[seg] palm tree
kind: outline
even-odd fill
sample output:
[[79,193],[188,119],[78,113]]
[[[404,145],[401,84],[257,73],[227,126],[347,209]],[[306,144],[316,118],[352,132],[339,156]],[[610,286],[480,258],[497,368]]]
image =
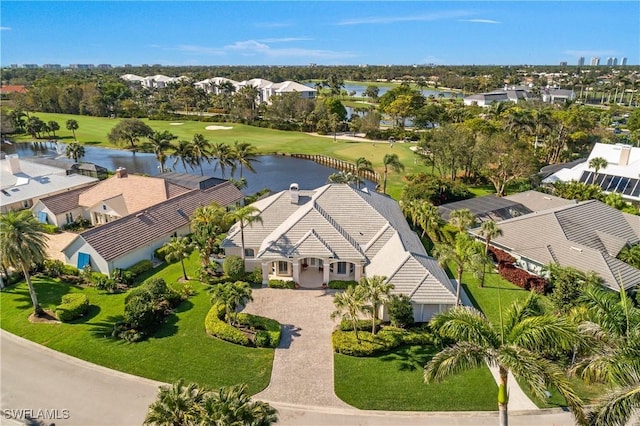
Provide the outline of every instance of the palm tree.
[[84,146],[77,142],[72,142],[67,145],[65,152],[66,157],[73,159],[76,164],[81,158],[85,156],[85,151]]
[[183,426],[198,424],[200,417],[200,407],[205,399],[205,392],[198,388],[196,384],[192,383],[185,385],[183,380],[180,379],[169,387],[160,387],[158,395],[155,401],[150,405],[143,425],[173,426]]
[[334,297],[334,303],[336,310],[331,315],[332,319],[340,318],[343,320],[350,321],[352,324],[354,329],[357,342],[360,343],[360,340],[358,332],[358,321],[360,313],[366,311],[366,293],[364,287],[357,285],[355,286],[349,286],[343,293],[337,293]]
[[176,136],[167,131],[161,131],[163,132],[155,131],[152,135],[148,136],[148,142],[146,145],[146,149],[147,149],[154,153],[159,163],[159,168],[161,173],[164,173],[164,165],[166,161],[167,157],[166,152],[169,149],[173,148],[171,141],[177,138]]
[[443,224],[443,221],[438,210],[438,208],[428,201],[414,203],[414,209],[412,216],[414,219],[414,225],[419,225],[422,229],[422,238],[427,234],[433,241],[438,242],[440,241],[440,228]]
[[80,127],[79,126],[78,122],[74,119],[70,119],[66,121],[66,128],[67,130],[71,130],[75,141],[76,139],[75,131],[76,130]]
[[482,249],[477,242],[465,233],[460,233],[456,235],[455,241],[447,241],[442,243],[434,249],[434,257],[438,259],[439,263],[444,267],[447,263],[452,262],[455,264],[457,273],[456,305],[460,304],[461,287],[462,283],[462,277],[465,269],[478,270],[485,265],[483,263]]
[[449,216],[449,223],[453,226],[457,228],[459,232],[463,233],[466,229],[472,226],[475,222],[476,218],[474,214],[470,210],[465,208],[466,209],[457,209],[452,211]]
[[540,135],[545,134],[543,133],[548,132],[553,128],[553,124],[551,112],[547,109],[543,109],[541,110],[534,110],[531,123],[535,132],[535,136],[534,149],[538,149]]
[[197,208],[191,218],[191,229],[193,230],[194,238],[199,249],[202,267],[208,265],[211,257],[220,241],[221,235],[227,232],[229,228],[229,222],[226,217],[226,209],[215,203]]
[[278,422],[277,410],[267,403],[260,401],[253,401],[247,391],[247,386],[243,384],[226,387],[223,387],[218,390],[208,393],[202,405],[201,424],[210,425],[244,425],[267,426]]
[[394,153],[395,154],[386,154],[383,159],[384,170],[383,185],[383,193],[386,194],[387,181],[388,169],[389,167],[397,173],[404,171],[404,166],[399,160],[398,155]]
[[588,164],[589,168],[593,168],[595,171],[594,176],[591,184],[595,184],[596,178],[597,180],[599,170],[601,169],[605,169],[608,165],[608,164],[607,160],[601,157],[595,157],[590,160]]
[[174,167],[177,162],[181,160],[181,162],[186,174],[187,170],[187,165],[189,165],[193,168],[194,161],[193,154],[193,147],[190,141],[184,140],[180,140],[172,156],[175,158],[173,163]]
[[544,400],[547,388],[554,387],[561,393],[579,423],[584,425],[585,419],[581,399],[574,393],[563,370],[559,365],[544,357],[544,353],[571,349],[580,339],[575,326],[564,317],[558,317],[542,313],[537,297],[532,292],[526,300],[517,301],[500,316],[500,325],[494,325],[480,311],[470,307],[455,307],[447,312],[436,315],[430,323],[435,332],[443,337],[455,340],[454,344],[445,348],[439,353],[425,366],[424,377],[426,382],[441,381],[447,376],[487,364],[498,367],[499,379],[498,401],[500,425],[506,426],[508,422],[508,405],[509,397],[507,389],[509,373],[529,385],[534,395]]
[[211,302],[224,305],[225,311],[225,316],[229,324],[234,325],[237,315],[236,311],[238,307],[244,305],[249,301],[253,300],[251,293],[252,293],[252,289],[248,283],[240,281],[233,282],[228,282],[216,285],[211,292]]
[[188,280],[184,263],[184,259],[189,257],[190,253],[193,251],[194,247],[187,237],[175,237],[163,245],[162,249],[165,254],[165,259],[167,263],[171,263],[174,261],[179,260],[181,264],[184,281]]
[[485,238],[485,255],[488,256],[489,254],[489,249],[490,243],[492,239],[503,235],[503,231],[496,223],[496,222],[492,220],[482,222],[479,234]]
[[43,231],[41,224],[37,221],[29,210],[25,210],[17,212],[8,212],[0,216],[0,251],[3,257],[3,262],[16,269],[21,268],[27,284],[34,309],[34,314],[39,317],[43,312],[38,302],[36,293],[31,281],[30,270],[33,264],[40,264],[45,260],[47,247],[47,237]]
[[240,225],[241,241],[241,255],[243,262],[245,259],[244,229],[247,225],[251,226],[257,222],[262,224],[262,218],[260,215],[260,209],[250,205],[242,207],[229,211],[224,218],[230,222],[236,222]]
[[255,173],[255,170],[251,163],[254,162],[260,162],[257,158],[257,152],[255,147],[249,143],[245,142],[241,142],[235,141],[233,146],[231,149],[231,155],[234,161],[237,162],[240,168],[240,177],[242,180],[243,174],[243,166],[247,168],[251,172]]
[[394,287],[393,284],[385,282],[388,277],[375,275],[371,277],[362,277],[360,281],[360,286],[364,287],[365,297],[371,305],[372,325],[372,334],[376,334],[376,322],[378,318],[378,314],[381,306],[389,300],[391,296],[391,291]]
[[191,152],[193,160],[193,163],[199,166],[201,171],[201,175],[203,176],[202,160],[204,160],[208,162],[210,157],[211,143],[201,134],[194,134],[193,138],[191,142]]
[[228,145],[224,143],[215,143],[211,145],[210,156],[218,161],[214,167],[214,171],[219,165],[221,170],[221,174],[224,179],[224,173],[227,166],[235,168],[235,163],[231,154],[231,151]]

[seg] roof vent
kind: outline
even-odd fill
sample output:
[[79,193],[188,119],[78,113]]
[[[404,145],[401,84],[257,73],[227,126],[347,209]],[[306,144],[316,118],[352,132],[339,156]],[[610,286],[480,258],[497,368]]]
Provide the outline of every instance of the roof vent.
[[583,249],[582,251],[582,248],[578,248],[578,247],[571,246],[570,248],[571,250],[576,251],[580,253],[582,253]]
[[299,200],[299,185],[296,183],[292,183],[289,188],[290,200],[292,204],[298,204]]

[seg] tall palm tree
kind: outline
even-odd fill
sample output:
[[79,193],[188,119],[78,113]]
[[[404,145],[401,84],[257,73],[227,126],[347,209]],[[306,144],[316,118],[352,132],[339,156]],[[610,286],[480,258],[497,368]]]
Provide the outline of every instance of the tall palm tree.
[[457,209],[452,211],[449,216],[449,223],[453,226],[457,228],[459,232],[463,233],[464,232],[475,223],[476,217],[469,209],[465,208],[466,209]]
[[335,294],[334,299],[334,303],[336,310],[331,314],[331,318],[335,320],[337,318],[351,322],[354,329],[357,342],[360,343],[360,340],[358,332],[358,321],[360,314],[366,311],[366,293],[364,287],[358,285],[354,286],[349,286],[344,292]]
[[173,237],[171,240],[163,245],[162,249],[165,254],[165,260],[169,263],[179,260],[181,264],[184,281],[188,280],[184,263],[184,259],[189,257],[189,254],[193,251],[194,247],[187,237]]
[[84,146],[77,142],[70,142],[66,147],[65,154],[67,158],[73,159],[75,163],[78,163],[81,158],[85,156],[85,151]]
[[27,284],[34,309],[34,314],[39,317],[43,312],[38,302],[37,296],[30,277],[30,270],[33,264],[40,264],[45,260],[47,247],[47,237],[42,228],[41,224],[37,221],[29,210],[24,210],[17,212],[8,212],[0,216],[0,251],[3,257],[3,262],[12,267],[18,269],[22,269]]
[[391,291],[394,287],[393,284],[386,282],[387,277],[375,275],[371,277],[362,277],[359,285],[363,287],[365,293],[365,297],[371,305],[372,325],[372,334],[376,334],[376,322],[378,318],[378,314],[381,306],[385,303],[390,300],[391,295]]
[[387,181],[388,169],[390,168],[397,173],[404,171],[404,165],[400,161],[398,155],[394,153],[395,154],[385,154],[383,161],[384,168],[383,187],[383,193],[386,194]]
[[483,261],[482,250],[478,243],[465,233],[460,233],[456,235],[455,241],[446,241],[437,246],[434,251],[434,257],[438,259],[439,263],[443,266],[450,262],[454,263],[456,268],[458,281],[456,291],[456,305],[460,304],[462,277],[465,269],[470,269],[473,271],[480,270],[481,267],[484,267]]
[[247,391],[247,386],[243,384],[226,387],[223,387],[215,391],[208,393],[202,405],[201,424],[212,425],[244,425],[267,426],[278,422],[277,410],[267,403],[260,401],[253,401]]
[[526,300],[517,301],[500,316],[500,325],[493,324],[479,311],[470,307],[455,307],[448,311],[437,315],[430,323],[433,329],[443,337],[454,340],[454,344],[445,348],[431,359],[425,367],[424,376],[426,382],[441,381],[447,376],[487,364],[499,367],[498,405],[500,426],[508,425],[508,407],[509,397],[507,389],[509,373],[529,385],[534,395],[544,399],[546,390],[550,387],[556,388],[566,400],[579,424],[586,424],[581,400],[570,387],[570,382],[559,365],[544,357],[544,353],[571,349],[580,339],[575,326],[564,317],[558,317],[542,313],[537,297],[532,292]]
[[590,160],[588,164],[589,168],[593,168],[595,171],[594,176],[591,184],[595,184],[595,182],[598,176],[598,174],[601,169],[605,169],[608,165],[608,164],[607,160],[601,157],[595,157]]
[[254,206],[249,205],[231,210],[224,217],[230,222],[236,222],[239,224],[241,236],[241,257],[244,262],[245,259],[245,250],[244,229],[247,225],[251,226],[255,223],[263,223],[262,218],[260,215],[260,210]]
[[255,147],[249,143],[245,142],[241,142],[235,141],[233,146],[231,149],[231,155],[234,161],[239,165],[240,171],[240,177],[242,180],[243,174],[243,166],[247,168],[251,172],[255,173],[255,169],[251,163],[254,162],[260,162],[257,158],[257,151]]
[[185,173],[188,172],[187,165],[191,166],[193,168],[194,163],[193,152],[193,147],[190,141],[184,140],[180,140],[172,155],[174,157],[174,161],[173,166],[180,160],[185,171]]
[[226,217],[226,209],[215,203],[209,205],[198,207],[191,217],[190,225],[193,232],[194,238],[199,250],[200,258],[202,266],[208,265],[211,257],[221,240],[221,236],[228,231],[230,224]]
[[223,284],[219,284],[214,287],[211,292],[211,302],[221,304],[225,307],[226,319],[229,324],[234,325],[237,318],[237,314],[236,311],[239,306],[245,305],[248,301],[252,301],[252,289],[248,283],[240,281],[234,282],[227,282]]
[[435,242],[440,242],[440,228],[444,223],[436,206],[426,200],[415,204],[415,208],[413,215],[416,224],[422,228],[422,238],[426,234]]
[[211,144],[202,134],[194,134],[193,138],[191,142],[191,152],[194,164],[199,166],[202,176],[204,175],[203,170],[202,164],[203,160],[208,162],[210,158]]
[[67,130],[71,130],[75,141],[76,139],[77,141],[75,132],[79,127],[79,125],[76,119],[70,119],[66,121],[66,128]]
[[222,178],[224,178],[225,167],[235,168],[235,163],[232,156],[230,147],[224,143],[215,143],[211,145],[210,153],[211,157],[216,159],[216,164],[214,167],[214,171],[220,166]]
[[480,229],[479,234],[484,237],[485,241],[485,255],[489,256],[489,249],[490,243],[492,239],[503,235],[503,230],[498,226],[496,222],[492,220],[487,221],[483,222]]
[[160,387],[158,395],[155,401],[150,405],[144,421],[144,425],[170,426],[183,426],[198,424],[200,416],[200,405],[205,401],[205,393],[193,383],[185,384],[182,378],[168,387]]
[[533,128],[535,132],[535,136],[534,149],[537,149],[539,146],[539,142],[540,136],[548,132],[550,132],[553,126],[553,122],[551,112],[547,109],[541,109],[539,110],[534,110],[532,114],[532,119],[531,123]]
[[167,157],[166,151],[174,147],[170,142],[178,137],[167,131],[157,131],[148,137],[148,142],[146,145],[146,149],[147,149],[154,153],[159,163],[160,172],[164,174],[164,165],[166,161]]

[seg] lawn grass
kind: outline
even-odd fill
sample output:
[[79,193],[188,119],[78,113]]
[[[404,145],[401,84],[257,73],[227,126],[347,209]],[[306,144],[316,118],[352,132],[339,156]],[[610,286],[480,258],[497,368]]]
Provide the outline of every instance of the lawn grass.
[[[62,296],[70,292],[81,292],[87,295],[92,306],[87,316],[72,323],[64,324],[32,324],[27,320],[32,308],[26,284],[22,283],[5,289],[0,294],[0,313],[1,327],[7,331],[53,349],[93,363],[139,376],[170,383],[180,378],[211,388],[247,382],[249,392],[253,394],[265,388],[270,381],[274,350],[241,347],[206,336],[204,329],[204,319],[210,307],[207,286],[195,281],[188,282],[196,291],[196,295],[183,302],[154,336],[145,341],[133,344],[105,337],[110,334],[113,323],[123,316],[125,293],[111,295],[100,293],[96,289],[77,287],[49,278],[34,277],[34,284],[40,302],[45,309],[53,309],[60,301]],[[159,267],[153,276],[162,278],[174,288],[181,286],[177,282],[182,275],[180,263]],[[197,265],[197,253],[186,262],[189,276],[194,276]]]
[[[372,162],[376,171],[382,175],[383,171],[382,161],[386,153],[396,153],[405,167],[405,172],[401,174],[390,172],[388,177],[387,192],[397,200],[404,185],[402,177],[406,174],[427,171],[427,167],[421,164],[414,164],[414,154],[409,148],[411,144],[396,143],[392,149],[387,143],[378,143],[374,146],[369,142],[348,141],[338,140],[334,143],[333,138],[311,135],[301,132],[275,130],[233,123],[214,123],[188,121],[186,115],[183,119],[174,121],[184,123],[178,126],[171,125],[172,121],[141,119],[156,131],[167,130],[179,138],[175,141],[192,139],[194,134],[201,133],[212,142],[220,142],[232,144],[236,141],[252,143],[261,154],[286,153],[320,154],[352,162],[363,156]],[[46,122],[57,121],[61,128],[56,134],[65,143],[73,140],[72,132],[65,129],[65,124],[68,119],[75,119],[79,125],[76,136],[80,143],[111,148],[117,148],[108,141],[107,134],[121,120],[98,117],[48,113],[33,113]],[[206,131],[207,126],[217,124],[233,128],[229,130]],[[32,137],[28,135],[16,137],[16,141],[32,141]],[[127,145],[118,148],[126,149]]]
[[417,346],[407,346],[398,349],[389,354],[366,358],[359,358],[338,354],[334,354],[334,378],[336,395],[347,403],[359,409],[417,411],[492,411],[497,409],[497,386],[487,366],[451,376],[440,383],[425,384],[423,378],[423,367],[434,354],[433,347]]

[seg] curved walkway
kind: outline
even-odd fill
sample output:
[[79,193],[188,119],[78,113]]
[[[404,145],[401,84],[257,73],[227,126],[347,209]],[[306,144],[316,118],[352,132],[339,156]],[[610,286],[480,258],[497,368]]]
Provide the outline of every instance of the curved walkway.
[[346,408],[351,407],[336,397],[334,392],[333,351],[331,343],[331,334],[335,324],[329,319],[333,309],[333,292],[325,290],[291,290],[264,288],[253,291],[254,302],[248,304],[244,311],[275,319],[283,325],[283,335],[279,346],[276,350],[274,360],[270,384],[265,390],[256,395],[257,400],[314,406]]

